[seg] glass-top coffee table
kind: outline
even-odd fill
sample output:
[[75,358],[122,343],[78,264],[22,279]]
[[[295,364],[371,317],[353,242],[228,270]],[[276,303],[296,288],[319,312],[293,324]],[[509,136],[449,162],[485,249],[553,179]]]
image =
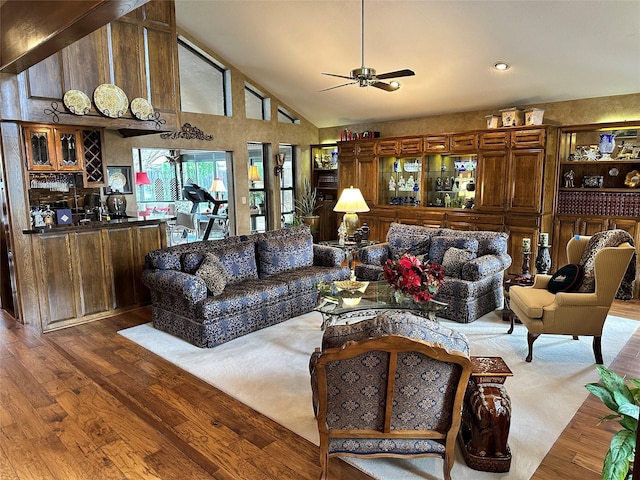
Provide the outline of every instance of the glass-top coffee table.
[[360,282],[359,288],[355,288],[358,284],[354,284],[349,288],[341,288],[337,285],[345,284],[341,282],[321,282],[317,287],[320,294],[319,303],[315,310],[321,313],[323,317],[322,330],[338,321],[353,318],[377,315],[380,311],[397,309],[411,311],[431,320],[436,320],[437,313],[447,308],[448,304],[432,300],[425,302],[415,302],[409,297],[399,297],[397,293],[386,281],[382,281]]

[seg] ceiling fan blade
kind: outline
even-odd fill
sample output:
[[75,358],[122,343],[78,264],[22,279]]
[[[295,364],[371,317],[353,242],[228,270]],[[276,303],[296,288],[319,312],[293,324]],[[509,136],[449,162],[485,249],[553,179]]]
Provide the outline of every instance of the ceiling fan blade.
[[[319,92],[322,92],[334,89],[341,87],[350,85],[358,83],[358,81],[352,81],[354,82],[350,82],[335,86],[320,90]],[[351,78],[349,77],[344,77],[347,78]]]
[[414,76],[415,74],[412,70],[406,69],[402,70],[380,74],[377,74],[376,77],[378,79],[383,79],[394,78],[410,76]]
[[323,75],[326,75],[341,78],[350,79],[354,79],[350,76],[347,76],[336,74],[322,72]]
[[399,86],[394,86],[387,83],[377,81],[370,84],[371,86],[382,89],[383,90],[391,92],[391,91],[395,91],[399,89]]

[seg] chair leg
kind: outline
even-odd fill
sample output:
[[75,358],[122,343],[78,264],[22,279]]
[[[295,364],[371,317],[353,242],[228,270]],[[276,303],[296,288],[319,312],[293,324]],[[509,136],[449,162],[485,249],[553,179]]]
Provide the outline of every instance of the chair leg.
[[579,339],[578,336],[574,335],[572,336],[573,338],[573,340],[578,340]]
[[533,349],[533,344],[535,341],[540,335],[541,334],[535,334],[528,332],[527,336],[528,344],[528,354],[526,358],[526,362],[530,362],[532,361]]
[[601,336],[594,336],[593,341],[593,348],[596,364],[603,364],[603,360],[601,346]]

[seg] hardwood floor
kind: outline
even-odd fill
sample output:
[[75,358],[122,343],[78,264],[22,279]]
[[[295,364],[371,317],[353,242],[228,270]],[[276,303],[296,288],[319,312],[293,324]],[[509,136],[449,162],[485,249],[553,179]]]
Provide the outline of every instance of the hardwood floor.
[[[150,307],[106,319],[42,335],[14,321],[9,315],[0,313],[0,479],[59,479],[63,480],[134,479],[162,479],[287,480],[317,479],[320,473],[317,447],[223,393],[118,335],[117,330],[149,321]],[[591,396],[579,410],[532,478],[536,480],[566,479],[598,480],[601,463],[615,425],[595,425],[607,410]],[[636,332],[613,364],[614,370],[640,378],[640,332]],[[331,460],[332,480],[366,480],[371,478],[340,460]],[[640,301],[616,302],[610,313],[640,320]]]

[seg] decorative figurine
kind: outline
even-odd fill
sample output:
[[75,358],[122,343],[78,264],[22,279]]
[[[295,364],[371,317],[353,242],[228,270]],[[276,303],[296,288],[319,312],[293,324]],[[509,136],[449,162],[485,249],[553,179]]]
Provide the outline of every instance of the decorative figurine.
[[564,173],[565,187],[566,188],[574,188],[574,184],[575,174],[573,170],[570,170]]
[[393,176],[392,176],[389,181],[389,190],[395,191],[396,185],[395,178],[394,180]]
[[413,175],[410,175],[407,180],[406,183],[405,188],[407,191],[411,191],[412,190],[415,183]]
[[404,190],[405,185],[405,181],[403,176],[400,176],[397,183],[398,185],[398,189],[400,190]]
[[344,247],[346,239],[347,235],[347,230],[345,225],[343,220],[343,223],[342,221],[338,230],[338,235],[339,245]]
[[449,194],[450,193],[446,193],[444,197],[444,203],[445,207],[450,207],[451,205],[451,198]]
[[437,191],[441,191],[443,187],[442,177],[437,177],[435,183],[435,190]]

